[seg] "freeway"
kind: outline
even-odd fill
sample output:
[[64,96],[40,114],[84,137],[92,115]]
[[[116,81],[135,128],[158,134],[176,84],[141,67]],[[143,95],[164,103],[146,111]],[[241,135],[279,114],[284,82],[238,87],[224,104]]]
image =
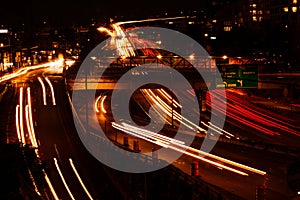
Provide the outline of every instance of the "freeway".
[[[266,185],[267,189],[267,197],[271,199],[286,199],[293,195],[288,186],[286,180],[287,169],[296,157],[284,153],[280,153],[265,151],[264,148],[259,149],[241,145],[237,145],[232,142],[219,142],[214,148],[211,153],[218,156],[249,166],[266,171],[266,177],[259,174],[251,173],[246,177],[231,172],[223,166],[215,166],[192,155],[184,155],[174,162],[173,165],[190,175],[191,173],[191,163],[197,159],[200,164],[201,178],[207,182],[231,192],[245,199],[255,199],[255,190],[257,186]],[[227,119],[224,128],[221,132],[226,133],[226,137],[243,138],[250,138],[258,142],[267,141],[272,141],[276,144],[280,143],[286,145],[293,142],[297,145],[297,140],[293,141],[297,137],[297,127],[296,123],[286,117],[279,114],[274,114],[270,111],[259,108],[254,105],[246,104],[243,108],[253,112],[248,114],[240,108],[233,112],[233,110],[227,110],[227,115],[238,115]],[[93,119],[96,128],[98,123],[105,124],[105,129],[109,138],[113,141],[118,141],[121,145],[123,137],[128,137],[132,146],[133,141],[138,139],[140,144],[141,153],[146,153],[151,152],[151,149],[160,146],[176,149],[168,144],[161,145],[162,140],[158,143],[157,138],[149,138],[149,132],[144,133],[148,135],[140,135],[143,131],[136,128],[132,129],[129,125],[113,123],[113,127],[121,132],[114,131],[109,122],[112,121],[110,107],[110,95],[106,91],[96,98],[95,108],[89,109],[95,109],[98,114],[98,121],[96,121],[92,118],[89,118],[89,123],[93,124]],[[141,94],[135,94],[134,99],[139,102],[135,109],[139,109],[139,111],[132,110],[131,112],[141,116],[132,116],[139,125],[146,124],[149,122],[142,122],[149,116],[150,104],[158,104],[150,97],[158,97],[161,89],[156,90],[157,94],[150,96],[151,92],[145,93],[147,90],[155,92],[153,89],[141,89]],[[245,103],[243,97],[239,99],[238,95],[230,96],[235,92],[228,89],[228,106],[240,106],[237,101],[241,104]],[[203,139],[203,134],[197,134],[196,140],[193,143],[193,148],[200,149]],[[164,136],[174,137],[176,130],[166,128],[158,133]],[[270,130],[277,131],[281,129],[283,136],[279,138],[267,132],[269,126]],[[171,124],[171,114],[169,113],[166,123]],[[250,126],[258,127],[260,123],[263,123],[260,131]],[[160,158],[168,160],[168,155],[159,155]],[[160,112],[169,112],[164,110],[162,105]],[[179,118],[179,114],[174,113],[175,117]],[[262,115],[264,120],[259,121]],[[200,130],[206,127],[197,127]],[[268,122],[268,117],[273,120]],[[164,99],[163,94],[159,98]],[[254,114],[258,115],[252,119]],[[82,117],[86,112],[82,112]],[[141,114],[146,111],[147,114]],[[243,114],[243,117],[237,117]],[[150,102],[147,98],[151,99]],[[218,132],[217,128],[214,129]]]
[[[66,80],[57,72],[64,63],[58,61],[21,69],[14,73],[1,78],[1,83],[11,83],[10,89],[4,87],[2,96],[6,96],[2,100],[7,107],[4,109],[5,115],[1,116],[2,128],[6,132],[6,144],[19,143],[24,153],[29,148],[32,154],[23,153],[28,165],[22,166],[30,181],[31,186],[26,185],[26,181],[22,182],[22,190],[27,199],[152,199],[159,199],[163,198],[172,199],[195,199],[196,193],[200,192],[197,197],[208,199],[212,190],[215,197],[227,199],[256,199],[256,188],[262,186],[266,187],[266,197],[270,199],[289,199],[295,195],[295,191],[290,191],[286,181],[289,166],[293,163],[297,156],[281,152],[269,151],[268,147],[258,148],[256,144],[267,142],[271,145],[281,145],[295,148],[299,146],[299,123],[277,113],[273,113],[266,109],[258,107],[247,101],[234,90],[226,90],[227,102],[223,99],[218,90],[212,90],[206,95],[208,111],[201,113],[200,121],[191,120],[191,116],[197,116],[198,108],[189,110],[190,117],[184,116],[181,112],[184,108],[171,93],[160,88],[144,88],[137,91],[130,106],[132,116],[137,124],[124,121],[115,121],[111,113],[112,108],[117,109],[117,105],[111,105],[111,91],[98,91],[91,104],[84,104],[78,105],[76,99],[70,99],[66,90]],[[80,108],[76,114],[88,126],[82,127],[85,134],[95,137],[93,142],[101,146],[97,153],[105,156],[111,147],[97,133],[97,129],[100,125],[114,145],[131,152],[134,152],[137,158],[126,157],[128,162],[139,159],[141,166],[151,165],[156,161],[153,157],[158,156],[160,163],[165,163],[171,156],[167,152],[155,156],[153,149],[163,147],[181,153],[181,157],[170,163],[171,165],[154,173],[135,174],[127,173],[112,169],[99,162],[85,147],[80,139],[74,124],[75,117],[73,108],[73,104]],[[131,43],[127,37],[116,37],[125,33],[119,25],[115,23],[112,43],[114,43],[122,59],[137,56]],[[217,134],[221,134],[220,139],[209,154],[199,150],[205,136],[209,137],[212,142]],[[140,126],[148,124],[153,115],[158,116],[157,121],[164,125],[163,129],[158,133]],[[216,117],[226,115],[225,127],[220,127],[210,122],[211,115]],[[200,164],[200,176],[194,177],[191,171],[191,165],[196,162]],[[182,91],[181,100],[191,98],[194,94],[190,91]],[[190,138],[193,133],[197,136],[191,145],[186,145],[185,139]],[[216,111],[212,113],[210,108],[212,99],[217,100]],[[190,183],[191,177],[207,189],[204,189]],[[148,49],[142,54],[154,56],[158,53]],[[238,140],[243,141],[250,140],[254,145],[246,145]],[[152,45],[139,40],[141,46],[150,46]],[[85,99],[87,91],[82,91],[80,98]],[[173,139],[178,132],[182,135],[177,138]],[[97,118],[92,115],[86,113],[97,113]],[[182,171],[175,173],[175,167]],[[186,128],[179,130],[180,124]],[[127,65],[123,63],[122,67]]]
[[[174,199],[180,196],[184,199],[191,199],[193,195],[205,197],[204,189],[193,189],[195,186],[185,180],[190,179],[190,176],[182,179],[176,179],[178,172],[173,168],[168,167],[157,172],[141,174],[128,173],[117,171],[101,163],[91,155],[82,143],[75,128],[70,103],[66,91],[65,81],[62,76],[55,73],[48,67],[42,67],[11,77],[8,86],[11,89],[3,89],[1,105],[6,105],[5,114],[1,114],[1,123],[6,125],[5,130],[7,144],[19,144],[24,153],[23,158],[27,164],[19,166],[22,168],[20,190],[24,198],[31,199],[134,199],[143,197],[147,198],[152,197],[157,199],[162,197]],[[205,183],[201,182],[202,187],[208,188]],[[216,196],[221,190],[218,189],[215,193]],[[166,183],[169,187],[167,188],[163,187]]]
[[[10,110],[6,120],[9,121],[7,130],[7,143],[21,142],[22,146],[26,145],[35,150],[36,157],[43,162],[44,167],[40,173],[31,176],[37,197],[41,199],[100,199],[105,198],[124,199],[119,190],[115,188],[107,174],[104,167],[88,153],[81,143],[76,133],[70,111],[65,91],[64,82],[61,76],[48,74],[52,70],[46,69],[36,69],[12,78],[11,81],[13,90],[15,91],[10,100]],[[31,199],[33,194],[27,194]],[[36,170],[31,167],[30,172]],[[43,179],[42,184],[38,179]],[[107,187],[111,188],[108,191]]]

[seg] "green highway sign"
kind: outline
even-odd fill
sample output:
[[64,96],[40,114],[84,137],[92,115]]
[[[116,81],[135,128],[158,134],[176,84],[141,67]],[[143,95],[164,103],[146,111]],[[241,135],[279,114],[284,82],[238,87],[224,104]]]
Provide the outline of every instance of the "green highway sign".
[[219,65],[217,66],[221,75],[222,79],[223,80],[216,80],[217,82],[217,87],[236,88],[257,88],[258,86],[258,65],[252,64],[230,64],[226,65]]

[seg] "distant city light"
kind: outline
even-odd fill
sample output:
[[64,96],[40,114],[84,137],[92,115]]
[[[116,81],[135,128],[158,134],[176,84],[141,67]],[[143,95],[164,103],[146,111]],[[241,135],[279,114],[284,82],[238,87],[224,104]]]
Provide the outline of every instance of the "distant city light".
[[229,56],[225,55],[222,57],[224,60],[228,58],[228,57]]
[[189,57],[190,60],[194,60],[195,56],[194,54],[191,54]]
[[8,33],[8,29],[0,29],[0,33]]
[[215,40],[218,39],[214,36],[210,37],[211,40]]

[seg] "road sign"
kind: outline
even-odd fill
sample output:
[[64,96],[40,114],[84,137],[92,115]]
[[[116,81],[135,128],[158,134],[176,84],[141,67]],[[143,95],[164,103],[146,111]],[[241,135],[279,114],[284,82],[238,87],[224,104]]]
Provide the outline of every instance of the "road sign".
[[223,85],[219,84],[218,83],[217,87],[236,88],[257,88],[258,86],[258,66],[253,64],[230,64],[226,65],[219,65],[217,66],[220,72],[223,81],[217,80],[217,83],[223,82]]

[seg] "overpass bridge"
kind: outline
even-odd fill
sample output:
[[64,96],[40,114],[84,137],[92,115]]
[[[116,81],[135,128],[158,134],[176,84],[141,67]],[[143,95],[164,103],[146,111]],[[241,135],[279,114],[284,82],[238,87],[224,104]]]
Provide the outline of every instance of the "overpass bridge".
[[[299,88],[299,87],[295,81],[300,78],[300,73],[260,73],[260,66],[255,64],[216,64],[216,57],[202,57],[202,58],[190,56],[185,58],[174,55],[167,55],[165,56],[144,56],[120,57],[116,58],[104,57],[99,58],[93,57],[90,58],[89,66],[84,66],[84,69],[77,74],[76,84],[74,84],[74,78],[67,81],[72,90],[105,90],[132,89],[132,85],[130,83],[126,82],[116,84],[121,77],[126,73],[130,73],[133,80],[139,77],[141,78],[149,76],[149,74],[156,75],[154,74],[160,75],[167,66],[176,70],[184,76],[195,90],[202,90],[213,89],[218,87],[249,88],[291,90],[291,83],[294,87],[292,90]],[[218,68],[224,80],[216,80],[216,74]],[[255,82],[254,86],[251,84],[249,85],[245,84],[250,77],[250,82]],[[231,84],[225,83],[224,79],[231,79]],[[172,80],[172,75],[164,77],[168,79]],[[202,76],[206,76],[206,83],[203,79]],[[143,67],[146,64],[151,64],[151,66]],[[201,71],[201,76],[198,72],[195,68]],[[152,87],[154,86],[148,85],[144,87]],[[250,67],[254,66],[254,70]],[[177,87],[181,87],[179,83]]]
[[[95,59],[91,58],[91,66],[83,66],[84,69],[79,71],[76,78],[76,84],[75,79],[69,80],[69,84],[72,90],[104,90],[127,89],[132,89],[132,85],[129,81],[121,83],[117,81],[126,73],[129,73],[133,81],[140,79],[146,79],[150,76],[154,77],[163,75],[165,79],[171,80],[174,78],[172,72],[166,74],[167,68],[174,69],[184,76],[195,90],[203,90],[216,87],[216,82],[215,78],[216,74],[216,66],[211,58],[198,58],[190,57],[186,59],[178,56],[138,56],[136,57],[118,58],[114,60],[107,58]],[[147,85],[147,87],[153,87],[155,86]],[[203,75],[205,78],[206,82],[204,82]],[[180,84],[176,85],[180,88]],[[200,70],[201,76],[199,73]]]

